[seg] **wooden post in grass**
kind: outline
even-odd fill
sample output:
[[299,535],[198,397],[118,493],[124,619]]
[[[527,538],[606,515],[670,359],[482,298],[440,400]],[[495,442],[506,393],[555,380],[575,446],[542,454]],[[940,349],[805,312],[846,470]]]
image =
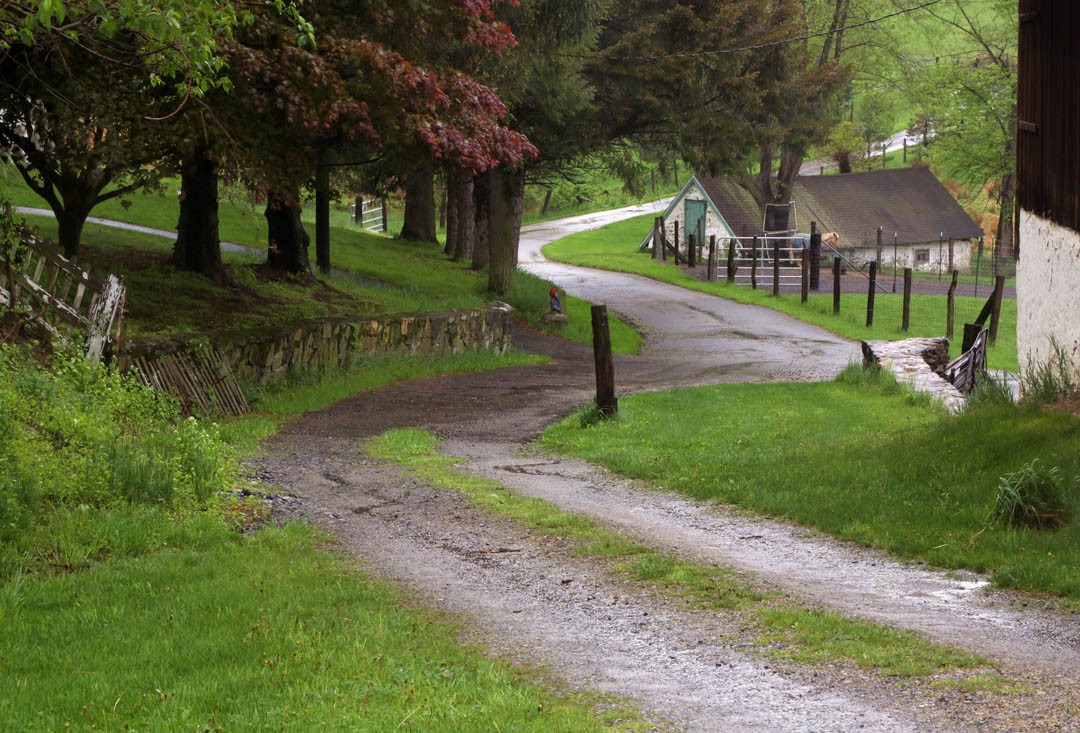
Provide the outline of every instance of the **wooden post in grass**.
[[751,285],[753,290],[757,290],[757,274],[758,252],[758,238],[756,235],[753,239],[751,258]]
[[833,262],[833,314],[839,314],[841,301],[841,288],[842,266],[841,257],[835,256]]
[[715,235],[710,235],[708,262],[708,268],[707,281],[716,281],[718,263],[717,260],[717,244]]
[[654,220],[653,228],[652,251],[652,260],[660,260],[662,257],[663,244],[661,240],[660,222],[661,218],[657,216]]
[[876,293],[877,277],[877,263],[871,260],[869,274],[869,284],[867,302],[867,308],[866,327],[869,328],[873,326],[875,297]]
[[615,383],[612,351],[606,307],[605,305],[592,305],[591,310],[591,316],[597,391],[596,396],[596,401],[600,414],[605,417],[613,417],[618,411],[618,402],[615,396]]
[[728,283],[735,283],[735,257],[737,245],[737,240],[729,238],[727,248],[727,265],[726,278]]
[[673,221],[673,230],[674,246],[673,248],[675,264],[678,265],[680,254],[680,225],[678,220]]
[[1005,280],[1004,275],[998,275],[995,279],[995,289],[993,295],[993,310],[992,310],[988,337],[991,344],[996,343],[1000,319]]
[[952,272],[951,283],[947,295],[947,339],[952,341],[955,331],[954,327],[955,321],[955,293],[958,281],[958,271],[954,270]]
[[776,239],[773,243],[773,295],[777,297],[780,293],[780,240]]
[[902,324],[902,330],[906,332],[910,330],[910,315],[911,303],[912,279],[913,271],[911,267],[905,268],[904,267]]
[[688,234],[687,264],[689,268],[695,268],[697,264],[696,250],[697,248],[697,238],[696,234]]

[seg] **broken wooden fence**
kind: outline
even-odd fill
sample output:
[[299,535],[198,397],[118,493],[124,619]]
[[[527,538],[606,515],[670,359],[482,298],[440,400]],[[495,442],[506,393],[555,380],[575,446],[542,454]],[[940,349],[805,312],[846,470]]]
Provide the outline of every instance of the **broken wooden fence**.
[[32,319],[55,337],[71,338],[75,331],[84,330],[87,355],[91,361],[97,361],[102,355],[113,328],[119,333],[123,310],[125,289],[120,279],[112,274],[103,280],[94,277],[42,243],[31,242],[20,248],[16,257],[6,256],[0,264],[0,304],[12,309],[24,309]]

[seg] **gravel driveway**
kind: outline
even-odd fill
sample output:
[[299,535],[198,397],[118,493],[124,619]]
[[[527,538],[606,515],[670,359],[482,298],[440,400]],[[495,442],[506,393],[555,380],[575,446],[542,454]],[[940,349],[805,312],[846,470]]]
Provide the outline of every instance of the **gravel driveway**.
[[[274,484],[301,499],[308,516],[340,537],[342,548],[379,574],[412,588],[425,603],[461,617],[469,636],[504,658],[535,665],[569,684],[626,698],[661,728],[708,731],[1078,730],[1080,635],[1075,616],[1055,611],[1029,597],[992,591],[978,575],[944,573],[893,561],[881,554],[817,536],[805,529],[748,517],[620,480],[588,464],[525,452],[522,447],[551,423],[592,398],[592,352],[565,341],[521,330],[518,346],[552,356],[552,363],[483,374],[451,375],[381,388],[300,418],[273,440],[255,468]],[[359,441],[394,427],[424,427],[443,438],[445,452],[465,458],[464,469],[602,522],[651,546],[743,572],[752,582],[802,602],[885,623],[979,652],[1015,687],[977,692],[937,680],[896,680],[849,665],[808,666],[772,661],[754,641],[738,612],[693,612],[640,585],[614,579],[595,562],[574,555],[559,543],[471,507],[461,495],[419,484],[408,475],[363,457]],[[715,382],[826,379],[858,357],[858,346],[775,312],[732,303],[639,278],[544,263],[536,252],[541,243],[631,212],[538,225],[523,235],[522,263],[577,296],[603,304],[637,324],[647,337],[642,356],[616,358],[616,378],[622,393]]]

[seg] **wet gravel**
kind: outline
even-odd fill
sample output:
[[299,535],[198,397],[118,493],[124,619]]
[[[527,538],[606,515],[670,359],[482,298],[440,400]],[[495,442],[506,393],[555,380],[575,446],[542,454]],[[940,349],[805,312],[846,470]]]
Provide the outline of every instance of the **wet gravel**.
[[[880,553],[822,538],[805,529],[746,516],[629,483],[583,463],[530,454],[523,445],[592,396],[592,356],[590,350],[523,330],[516,336],[520,347],[551,356],[550,364],[477,375],[451,375],[377,389],[297,420],[269,444],[267,454],[252,466],[277,495],[295,497],[305,518],[331,531],[344,551],[363,566],[412,590],[424,603],[460,617],[468,636],[501,657],[529,665],[556,680],[628,699],[661,729],[700,731],[1080,731],[1080,633],[1075,618],[1027,596],[992,591],[978,575],[942,573],[893,561]],[[444,451],[467,459],[465,469],[592,518],[648,544],[703,562],[736,569],[757,586],[782,592],[788,599],[907,629],[978,652],[993,662],[976,672],[1002,681],[971,686],[970,672],[915,680],[890,678],[846,664],[812,666],[774,660],[739,612],[690,610],[646,586],[615,578],[595,561],[578,557],[559,541],[533,536],[516,525],[473,508],[459,495],[419,484],[414,478],[362,456],[361,439],[404,425],[425,428],[445,439]],[[858,354],[856,346],[771,312],[729,304],[635,278],[553,268],[551,274],[567,289],[632,317],[650,337],[642,357],[616,359],[616,374],[621,392],[727,381],[828,378]],[[565,226],[546,224],[535,240],[565,234]]]

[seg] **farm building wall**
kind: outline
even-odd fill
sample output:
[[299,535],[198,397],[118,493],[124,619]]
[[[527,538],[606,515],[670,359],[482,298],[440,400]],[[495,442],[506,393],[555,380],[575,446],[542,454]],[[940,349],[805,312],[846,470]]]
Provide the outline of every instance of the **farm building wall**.
[[1018,315],[1017,320],[1018,355],[1022,369],[1031,364],[1046,364],[1053,355],[1052,339],[1062,348],[1075,371],[1080,371],[1080,329],[1076,317],[1080,307],[1080,233],[1023,209],[1020,217],[1021,255],[1017,264],[1016,282]]
[[681,250],[685,250],[688,240],[686,226],[686,201],[692,201],[705,202],[706,219],[704,236],[706,244],[711,235],[715,235],[718,239],[729,237],[733,235],[726,223],[717,213],[709,198],[696,180],[692,179],[682,196],[676,199],[665,218],[666,233],[669,241],[673,238],[675,222],[679,225],[680,239],[679,246]]
[[[882,267],[912,268],[917,271],[931,273],[949,273],[953,268],[965,274],[971,271],[973,243],[968,240],[955,240],[952,245],[952,254],[950,259],[950,246],[947,241],[943,243],[937,242],[899,245],[895,250],[892,244],[887,242],[882,248],[880,261]],[[841,243],[840,250],[844,255],[857,264],[862,265],[877,260],[877,247],[846,247]]]

